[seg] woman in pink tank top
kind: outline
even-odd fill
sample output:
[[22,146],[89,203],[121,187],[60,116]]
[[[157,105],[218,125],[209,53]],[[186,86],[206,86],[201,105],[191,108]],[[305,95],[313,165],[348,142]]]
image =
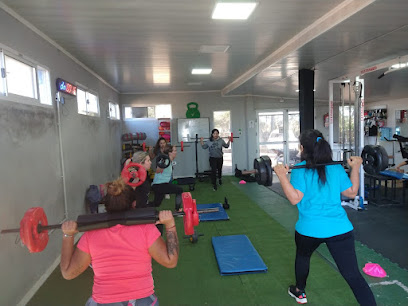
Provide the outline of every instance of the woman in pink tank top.
[[[161,237],[160,233],[154,224],[147,224],[127,226],[118,225],[108,228],[88,231],[83,234],[78,243],[77,247],[74,246],[74,237],[77,232],[77,223],[73,221],[67,221],[62,224],[63,233],[60,268],[62,275],[65,279],[73,279],[85,271],[91,263],[94,273],[94,281],[92,295],[86,305],[92,306],[103,305],[158,305],[158,301],[154,293],[151,258],[155,259],[158,263],[168,268],[175,268],[178,262],[179,246],[174,218],[171,211],[160,211],[158,224],[163,224],[166,229],[166,241]],[[105,206],[108,213],[124,211],[132,209],[133,190],[120,179],[106,184],[107,193],[104,199]]]

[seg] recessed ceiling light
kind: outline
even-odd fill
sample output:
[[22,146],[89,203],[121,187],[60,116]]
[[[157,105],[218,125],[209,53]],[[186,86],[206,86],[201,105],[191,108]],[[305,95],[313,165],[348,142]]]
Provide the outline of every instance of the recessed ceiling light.
[[206,75],[211,73],[212,71],[212,69],[210,68],[196,68],[192,69],[191,73],[193,74],[200,75]]
[[226,53],[228,50],[230,46],[228,45],[201,45],[199,51],[201,53]]
[[296,88],[296,92],[299,92],[301,90],[297,89]]
[[212,19],[222,19],[243,20],[247,19],[252,13],[257,5],[257,2],[217,2],[212,15]]

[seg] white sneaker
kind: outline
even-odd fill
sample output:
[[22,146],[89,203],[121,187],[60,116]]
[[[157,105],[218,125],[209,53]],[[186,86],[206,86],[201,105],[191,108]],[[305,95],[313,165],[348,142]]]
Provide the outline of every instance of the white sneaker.
[[165,199],[170,199],[170,194],[166,194],[165,197]]

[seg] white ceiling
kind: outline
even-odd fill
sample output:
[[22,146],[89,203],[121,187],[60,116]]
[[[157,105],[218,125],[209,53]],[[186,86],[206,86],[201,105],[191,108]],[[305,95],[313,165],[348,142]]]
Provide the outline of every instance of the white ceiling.
[[[246,94],[297,98],[298,69],[315,69],[315,99],[328,100],[328,80],[348,75],[354,76],[357,71],[408,54],[408,0],[259,0],[257,8],[247,21],[212,20],[211,15],[216,0],[63,0],[3,0],[0,6],[11,14],[17,14],[33,25],[122,93],[201,91],[219,90],[223,95]],[[377,78],[385,69],[364,75],[366,101],[408,97],[408,68]],[[201,45],[230,45],[228,52],[211,54],[199,52]],[[153,72],[170,73],[170,84],[153,84]],[[205,76],[191,75],[191,68],[208,66],[213,69],[212,74]]]

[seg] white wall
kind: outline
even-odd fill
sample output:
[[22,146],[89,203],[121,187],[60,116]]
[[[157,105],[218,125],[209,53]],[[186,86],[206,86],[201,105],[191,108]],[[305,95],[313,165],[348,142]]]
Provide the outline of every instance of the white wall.
[[[119,175],[120,165],[120,137],[122,130],[122,121],[112,121],[106,118],[108,100],[119,101],[118,94],[26,27],[0,9],[0,43],[34,60],[49,69],[51,74],[52,96],[55,97],[55,83],[57,76],[72,82],[78,82],[98,93],[101,112],[101,118],[93,118],[78,114],[76,100],[67,96],[61,110],[61,140],[58,135],[58,119],[56,105],[49,107],[27,105],[0,98],[0,192],[1,196],[0,217],[0,229],[19,227],[19,222],[28,208],[35,206],[43,207],[51,224],[60,223],[64,218],[64,196],[59,141],[62,141],[64,156],[68,217],[74,219],[80,214],[85,213],[84,198],[86,188],[91,184],[101,184]],[[61,230],[56,230],[50,234],[50,238],[47,248],[41,253],[32,254],[15,242],[17,234],[1,235],[0,240],[0,300],[0,305],[15,305],[29,298],[38,281],[60,254]]]

